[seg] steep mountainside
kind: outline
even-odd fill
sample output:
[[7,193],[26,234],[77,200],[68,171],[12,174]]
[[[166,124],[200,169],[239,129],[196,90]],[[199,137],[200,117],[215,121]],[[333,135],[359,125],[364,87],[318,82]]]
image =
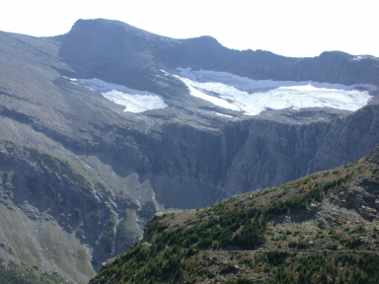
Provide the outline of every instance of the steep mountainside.
[[[374,57],[359,57],[338,52],[328,52],[313,58],[287,58],[263,51],[240,51],[227,49],[210,37],[181,40],[158,36],[119,22],[100,20],[79,20],[67,34],[50,38],[39,38],[0,32],[0,168],[1,224],[13,229],[0,234],[0,259],[27,270],[37,266],[42,272],[55,273],[75,283],[85,283],[106,259],[123,252],[141,237],[145,223],[158,211],[170,208],[198,208],[208,206],[233,194],[279,184],[318,170],[330,168],[359,158],[379,143],[378,87],[379,61]],[[57,249],[56,255],[65,254],[59,259],[54,259],[49,251]]]
[[27,265],[31,267],[38,267],[43,271],[57,272],[67,279],[83,283],[94,273],[93,265],[99,265],[106,256],[111,257],[115,252],[123,250],[137,238],[132,230],[133,226],[138,227],[134,220],[137,206],[125,198],[116,200],[100,181],[87,175],[75,161],[58,158],[42,152],[27,148],[21,148],[11,143],[2,142],[0,146],[0,195],[1,227],[5,229],[0,232],[0,251],[6,267],[9,262],[19,266]]
[[48,273],[40,271],[37,267],[30,268],[24,265],[20,266],[13,263],[11,264],[7,264],[5,265],[1,264],[0,269],[0,283],[9,284],[56,284],[67,283],[67,284],[71,283],[66,280],[60,276],[56,273]]
[[128,252],[101,270],[91,284],[144,283],[313,283],[378,283],[379,279],[378,267],[379,263],[379,147],[371,155],[354,163],[333,170],[321,172],[274,188],[270,188],[260,192],[240,195],[209,208],[174,213],[158,216],[147,226],[144,239]]

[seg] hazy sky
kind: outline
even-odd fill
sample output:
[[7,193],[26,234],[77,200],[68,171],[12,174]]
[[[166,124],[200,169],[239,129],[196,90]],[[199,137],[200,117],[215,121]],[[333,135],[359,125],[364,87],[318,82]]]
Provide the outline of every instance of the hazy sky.
[[75,21],[80,18],[103,18],[116,19],[158,34],[179,38],[184,38],[202,35],[211,35],[215,37],[226,46],[237,49],[264,49],[290,56],[314,56],[325,50],[341,50],[356,54],[371,54],[379,56],[379,40],[378,36],[379,20],[379,0],[373,0],[228,0],[117,0],[67,0],[63,1],[51,0],[3,0],[0,11],[0,30],[40,36],[61,34],[67,32]]

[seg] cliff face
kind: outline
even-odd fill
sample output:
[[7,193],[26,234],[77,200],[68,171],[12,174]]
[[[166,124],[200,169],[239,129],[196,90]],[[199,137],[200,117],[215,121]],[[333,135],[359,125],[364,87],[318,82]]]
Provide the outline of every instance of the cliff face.
[[156,216],[147,227],[143,240],[128,252],[105,267],[99,273],[90,283],[94,284],[117,283],[377,283],[379,276],[377,269],[379,262],[378,246],[379,242],[379,147],[371,155],[354,163],[333,170],[317,173],[283,185],[258,192],[239,195],[206,209],[194,210]]
[[376,144],[379,140],[378,133],[378,107],[370,106],[345,118],[328,121],[317,121],[310,123],[289,123],[266,119],[252,119],[242,122],[230,123],[216,131],[188,127],[181,125],[171,125],[163,128],[162,135],[154,145],[144,147],[151,163],[151,170],[150,175],[159,200],[168,207],[180,208],[203,207],[222,198],[246,191],[251,191],[279,184],[319,170],[332,168],[357,159],[368,153]]
[[370,152],[375,146],[379,138],[378,133],[378,108],[374,106],[369,106],[345,118],[336,120],[331,123],[319,122],[302,125],[292,124],[286,124],[269,121],[249,121],[249,128],[247,137],[234,158],[232,163],[228,170],[225,184],[228,192],[242,192],[246,190],[255,189],[278,184],[317,171],[335,167],[357,159]]
[[335,121],[330,128],[323,139],[323,142],[316,152],[315,158],[312,162],[311,168],[314,170],[324,169],[330,167],[334,167],[361,157],[373,149],[378,138],[378,133],[376,130],[379,125],[379,109],[375,106],[369,106],[342,120]]

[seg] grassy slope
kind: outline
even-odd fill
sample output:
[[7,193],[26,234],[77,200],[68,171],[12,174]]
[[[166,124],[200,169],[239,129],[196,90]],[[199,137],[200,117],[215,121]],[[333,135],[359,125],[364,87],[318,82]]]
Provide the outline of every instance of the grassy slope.
[[372,155],[353,164],[330,171],[321,172],[287,184],[260,192],[241,195],[207,209],[164,215],[155,218],[146,229],[144,240],[128,252],[103,269],[90,284],[119,283],[289,283],[379,283],[379,197],[379,148]]

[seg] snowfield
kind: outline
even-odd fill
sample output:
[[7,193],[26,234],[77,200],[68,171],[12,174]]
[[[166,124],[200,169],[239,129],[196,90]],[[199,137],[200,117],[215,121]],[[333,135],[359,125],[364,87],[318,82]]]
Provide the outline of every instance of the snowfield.
[[371,97],[368,91],[357,90],[353,87],[335,84],[326,84],[314,82],[303,82],[260,80],[254,80],[228,73],[202,70],[196,71],[186,68],[180,68],[174,76],[183,82],[188,88],[191,95],[206,101],[216,106],[234,111],[238,111],[251,116],[257,115],[266,110],[270,110],[293,109],[297,110],[305,108],[330,108],[351,111],[355,111],[367,105]]
[[125,107],[124,112],[141,113],[149,110],[160,109],[166,108],[167,106],[164,102],[159,96],[155,95],[146,95],[130,94],[115,90],[113,90],[102,94],[105,98],[117,104]]
[[80,79],[75,81],[85,86],[91,90],[94,91],[100,92],[104,98],[124,107],[124,112],[141,113],[149,110],[162,109],[166,108],[168,106],[161,97],[155,94],[143,91],[136,90],[128,88],[124,86],[106,82],[99,79]]

